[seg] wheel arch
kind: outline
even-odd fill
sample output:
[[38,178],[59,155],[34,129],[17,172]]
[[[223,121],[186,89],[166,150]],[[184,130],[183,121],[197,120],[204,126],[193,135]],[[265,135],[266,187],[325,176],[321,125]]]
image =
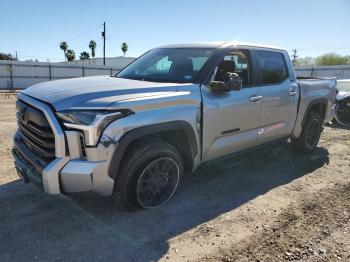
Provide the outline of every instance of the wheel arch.
[[185,169],[192,169],[194,159],[198,153],[198,147],[195,133],[191,125],[185,121],[172,121],[170,122],[162,123],[145,126],[133,129],[122,136],[114,152],[108,169],[108,175],[115,180],[123,159],[125,155],[132,145],[143,139],[160,139],[176,147],[180,153],[184,161]]
[[313,112],[320,113],[322,120],[322,122],[325,118],[327,110],[327,106],[328,102],[327,99],[323,98],[320,98],[313,101],[308,104],[307,108],[303,117],[302,124],[301,126],[303,127],[305,123],[307,117],[310,112]]

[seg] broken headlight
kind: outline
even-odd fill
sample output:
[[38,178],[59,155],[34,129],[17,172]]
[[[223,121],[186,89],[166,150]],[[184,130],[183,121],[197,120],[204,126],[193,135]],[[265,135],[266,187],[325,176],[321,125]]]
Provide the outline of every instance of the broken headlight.
[[116,120],[124,117],[132,113],[131,111],[127,110],[112,111],[110,110],[68,110],[62,111],[56,113],[57,116],[61,121],[66,128],[82,131],[84,133],[85,143],[88,146],[92,146],[96,145],[100,136],[105,128],[112,122]]

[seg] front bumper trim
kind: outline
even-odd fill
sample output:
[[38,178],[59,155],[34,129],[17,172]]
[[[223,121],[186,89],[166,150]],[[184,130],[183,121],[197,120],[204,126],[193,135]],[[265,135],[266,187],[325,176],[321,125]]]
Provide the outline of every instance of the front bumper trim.
[[60,172],[60,177],[62,189],[65,193],[91,191],[93,187],[93,178],[92,180],[93,173],[97,167],[98,163],[94,162],[90,162],[78,160],[70,160]]
[[43,183],[44,191],[49,194],[59,194],[61,193],[60,189],[59,174],[61,169],[66,165],[69,160],[69,157],[65,157],[63,158],[57,158],[54,160],[48,165],[47,165],[43,171]]

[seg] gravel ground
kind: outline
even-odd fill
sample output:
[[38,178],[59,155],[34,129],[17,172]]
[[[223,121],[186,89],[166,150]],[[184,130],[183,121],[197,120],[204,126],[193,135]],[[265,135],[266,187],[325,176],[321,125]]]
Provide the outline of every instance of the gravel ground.
[[203,167],[195,173],[186,177],[174,199],[161,209],[150,211],[140,211],[129,213],[120,213],[115,210],[109,198],[104,198],[87,193],[67,196],[49,196],[20,181],[15,173],[11,151],[12,143],[11,138],[16,127],[14,99],[0,99],[0,261],[174,261],[350,261],[350,131],[337,126],[325,127],[318,149],[310,155],[292,153],[289,143],[278,145],[237,158],[216,163],[210,166]]

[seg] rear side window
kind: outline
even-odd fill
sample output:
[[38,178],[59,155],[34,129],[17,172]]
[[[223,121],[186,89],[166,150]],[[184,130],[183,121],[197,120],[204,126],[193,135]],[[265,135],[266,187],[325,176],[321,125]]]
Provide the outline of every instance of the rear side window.
[[287,70],[284,58],[282,54],[283,53],[268,51],[257,51],[258,61],[261,72],[260,70],[262,84],[275,84],[279,83],[283,81],[288,77]]

